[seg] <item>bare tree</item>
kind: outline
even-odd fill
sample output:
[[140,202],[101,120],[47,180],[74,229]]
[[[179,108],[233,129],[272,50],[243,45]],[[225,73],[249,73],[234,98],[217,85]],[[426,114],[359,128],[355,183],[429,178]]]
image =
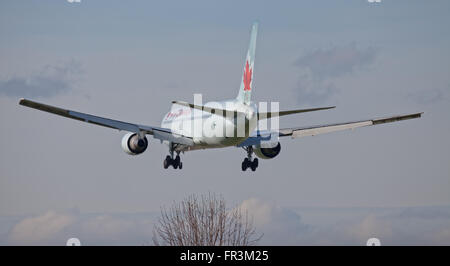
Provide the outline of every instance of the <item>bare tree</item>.
[[158,222],[155,226],[153,239],[154,245],[185,246],[243,246],[254,245],[262,236],[257,236],[252,221],[249,219],[247,211],[243,212],[239,207],[229,210],[226,209],[225,200],[220,196],[209,193],[208,195],[202,195],[200,198],[194,194],[179,203],[174,203],[170,209],[161,208],[161,216]]

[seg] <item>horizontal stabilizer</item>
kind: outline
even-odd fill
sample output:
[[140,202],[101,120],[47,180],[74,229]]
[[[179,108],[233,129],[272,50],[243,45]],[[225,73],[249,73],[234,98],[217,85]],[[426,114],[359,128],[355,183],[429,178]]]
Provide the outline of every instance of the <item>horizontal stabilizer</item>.
[[316,111],[331,109],[336,107],[337,106],[333,106],[329,107],[325,107],[315,108],[303,109],[291,110],[276,112],[258,112],[258,120],[267,119],[269,119],[273,117],[282,116],[299,113],[309,112]]
[[227,112],[230,113],[241,113],[236,111],[231,110],[227,110],[219,108],[211,107],[200,105],[192,104],[187,102],[181,101],[172,101],[172,104],[177,104],[183,106],[189,107],[195,109],[196,109],[213,114],[224,116],[227,116]]

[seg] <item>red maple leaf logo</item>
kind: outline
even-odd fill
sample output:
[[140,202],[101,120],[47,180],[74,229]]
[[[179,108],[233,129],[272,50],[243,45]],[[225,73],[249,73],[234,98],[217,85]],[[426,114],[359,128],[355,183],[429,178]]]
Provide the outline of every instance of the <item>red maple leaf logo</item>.
[[246,65],[244,71],[243,79],[244,87],[244,91],[249,91],[251,90],[250,83],[251,85],[252,69],[249,68],[249,64],[247,60]]

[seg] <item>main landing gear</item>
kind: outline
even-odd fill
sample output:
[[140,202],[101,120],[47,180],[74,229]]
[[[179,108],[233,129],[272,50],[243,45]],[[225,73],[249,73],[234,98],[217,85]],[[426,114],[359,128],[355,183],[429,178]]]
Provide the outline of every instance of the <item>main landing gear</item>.
[[171,143],[170,146],[170,150],[169,148],[170,155],[167,155],[164,161],[163,160],[163,165],[164,169],[166,169],[170,166],[173,166],[174,169],[178,169],[177,168],[181,170],[183,166],[183,164],[181,161],[179,154],[180,152],[178,151],[176,152],[177,154],[174,160],[174,144]]
[[164,161],[163,160],[163,165],[166,170],[169,166],[173,166],[174,169],[182,169],[183,165],[184,164],[180,161],[180,157],[178,154],[174,160],[171,156],[167,155]]
[[248,146],[243,148],[247,151],[247,156],[242,163],[242,171],[246,171],[248,169],[246,168],[251,168],[252,171],[254,171],[257,169],[258,165],[258,158],[254,158],[252,161],[253,148],[252,146]]

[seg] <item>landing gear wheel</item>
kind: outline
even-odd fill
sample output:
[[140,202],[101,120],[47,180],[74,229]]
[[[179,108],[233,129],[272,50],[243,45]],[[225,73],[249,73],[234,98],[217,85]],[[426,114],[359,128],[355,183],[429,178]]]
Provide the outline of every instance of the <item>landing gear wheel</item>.
[[182,169],[182,163],[179,155],[177,155],[175,159],[173,161],[173,165],[174,169],[178,169],[176,168]]
[[252,162],[251,163],[250,167],[252,171],[255,171],[258,165],[258,161],[255,157],[255,160]]
[[257,169],[259,162],[257,158],[252,159],[254,151],[253,150],[253,146],[246,146],[242,148],[247,152],[247,156],[242,163],[242,171],[246,171],[248,169],[246,168],[251,168],[252,171],[254,171]]
[[259,162],[258,158],[255,158],[252,163],[253,164],[255,165],[255,168],[257,168],[259,164]]
[[[180,156],[179,155],[180,153],[181,152],[176,150],[177,144],[171,143],[170,143],[169,147],[169,151],[170,155],[167,155],[163,163],[164,168],[166,169],[170,166],[173,166],[174,169],[178,169],[176,168],[182,169],[182,164]],[[176,151],[177,156],[174,158],[174,154]]]
[[257,169],[258,165],[258,163],[259,163],[257,158],[255,158],[250,164],[251,170],[254,171]]
[[164,169],[168,169],[171,166],[173,166],[174,169],[182,169],[183,165],[183,164],[179,155],[176,156],[174,160],[170,155],[168,155],[163,162],[163,165]]
[[242,171],[246,171],[249,166],[249,162],[250,162],[248,158],[245,158],[243,162],[242,163]]
[[242,163],[242,171],[246,171],[247,167],[247,165],[244,160]]
[[170,156],[167,156],[163,162],[163,166],[165,170],[166,169],[173,163],[171,162],[172,160]]

